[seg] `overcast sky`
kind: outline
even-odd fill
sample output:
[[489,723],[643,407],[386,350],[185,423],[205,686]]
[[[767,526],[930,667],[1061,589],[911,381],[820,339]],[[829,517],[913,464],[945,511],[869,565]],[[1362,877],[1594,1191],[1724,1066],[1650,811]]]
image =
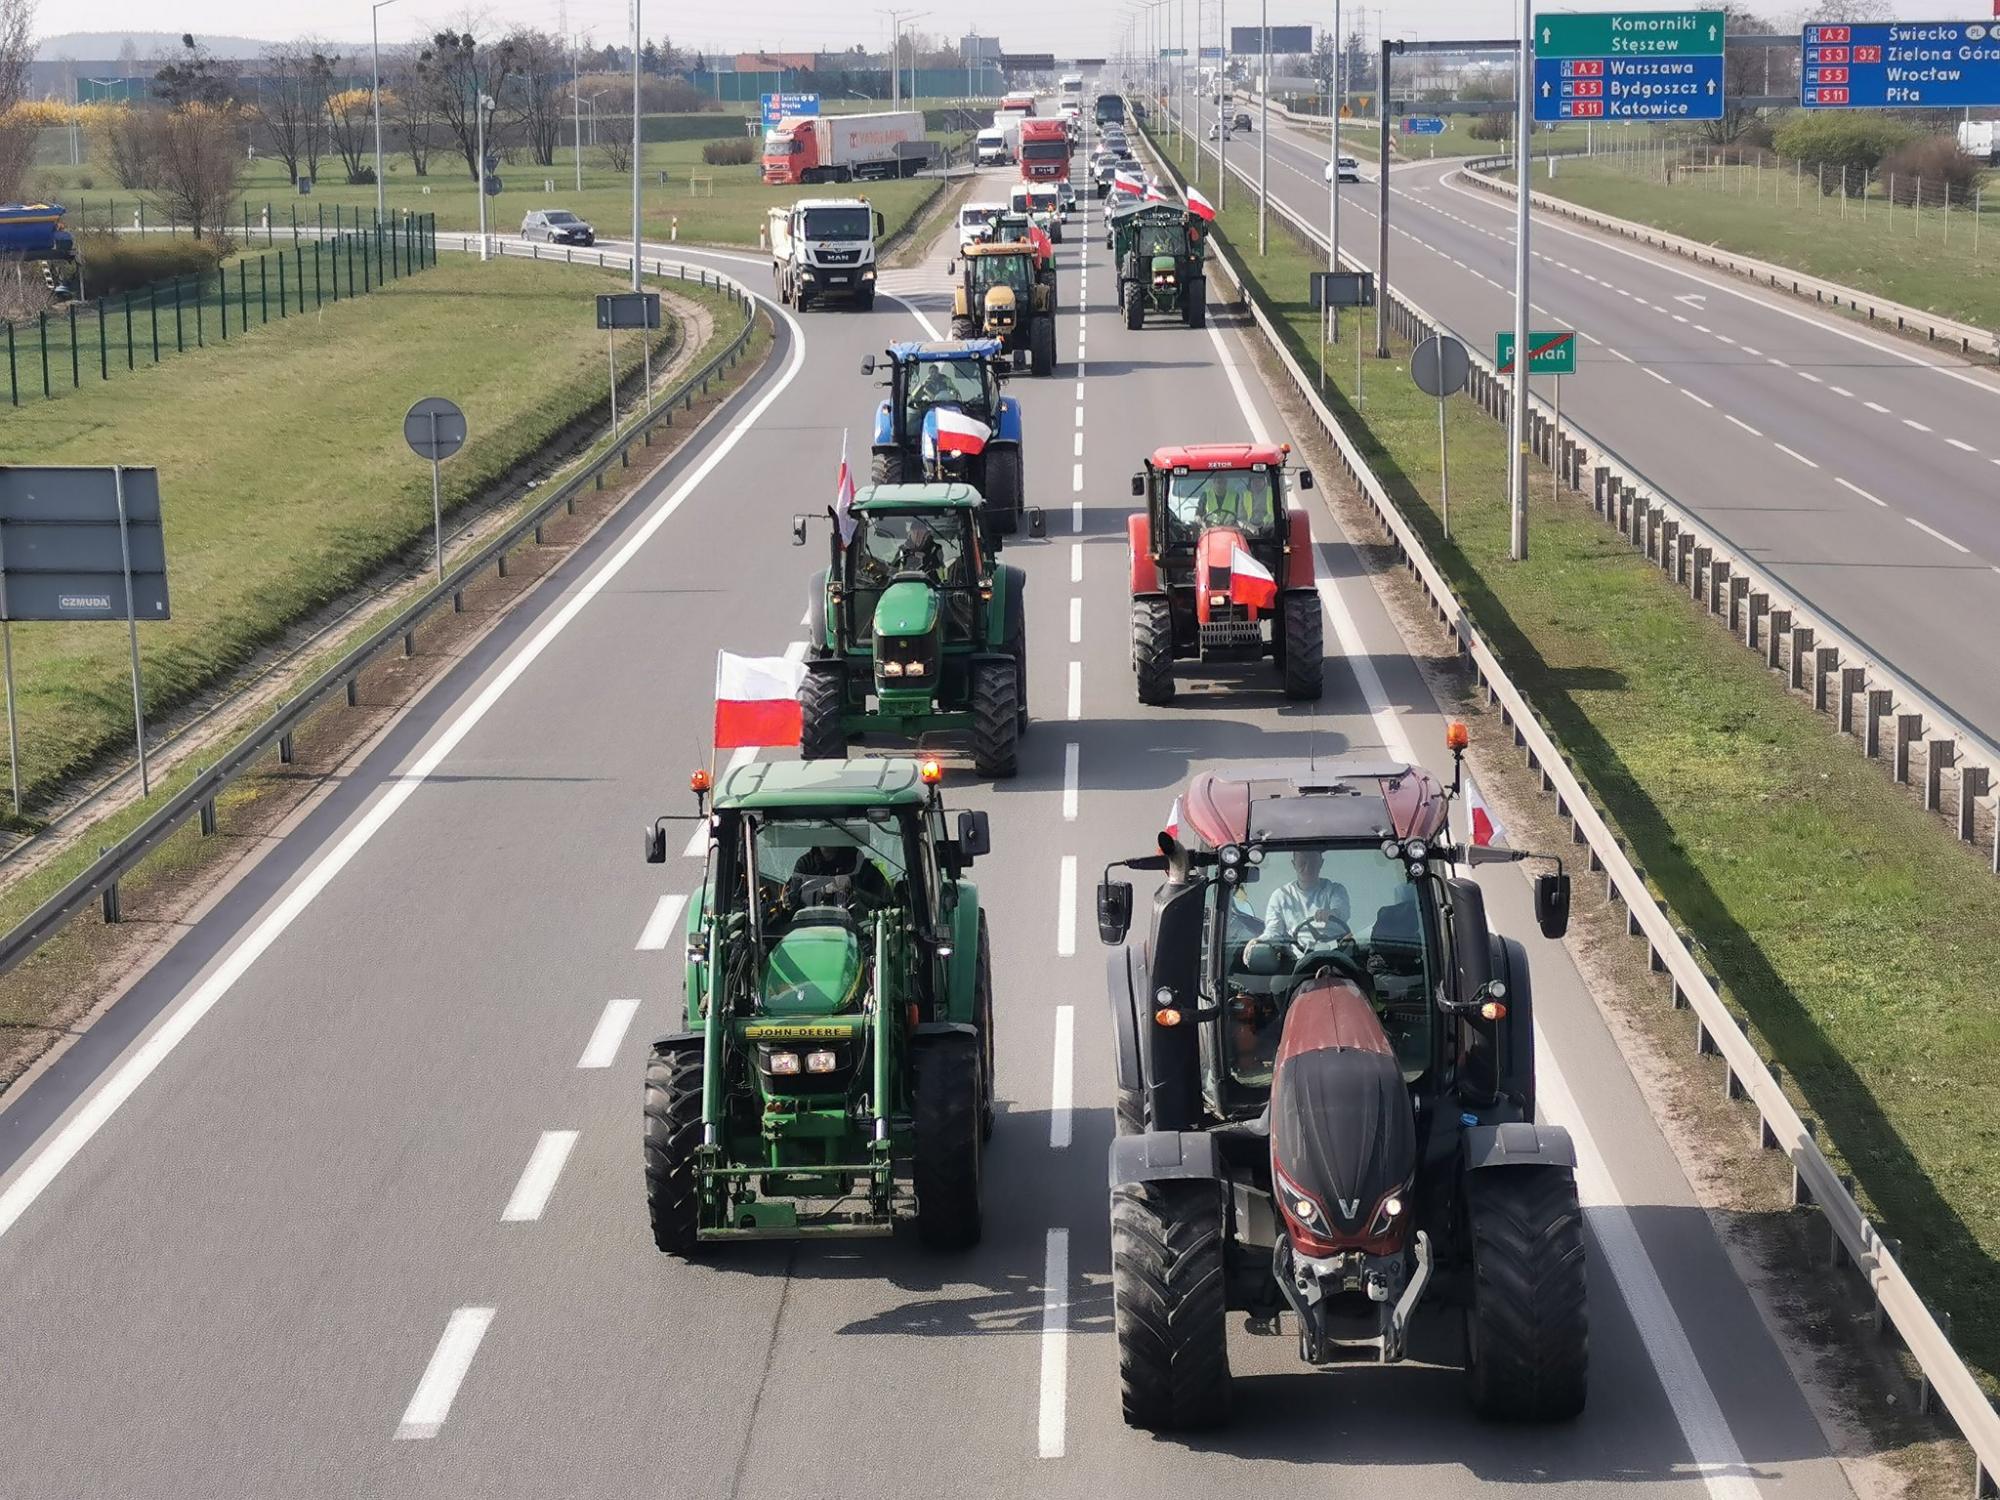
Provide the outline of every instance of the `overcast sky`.
[[[885,42],[887,25],[871,2],[846,7],[823,0],[751,0],[736,6],[690,5],[683,0],[658,0],[645,11],[644,30],[647,36],[670,35],[679,45],[707,50],[808,50]],[[333,41],[365,44],[369,36],[368,0],[310,0],[298,8],[274,7],[265,0],[180,0],[167,16],[155,0],[92,0],[87,15],[42,0],[41,30],[53,33],[82,23],[93,30],[194,28],[202,31],[277,39],[309,29]],[[921,30],[955,38],[981,21],[997,30],[1006,50],[1076,56],[1106,54],[1122,37],[1131,0],[1013,0],[1002,7],[980,0],[898,0],[901,5],[926,12],[912,24]],[[1507,35],[1513,10],[1506,0],[1401,0],[1389,9],[1392,32],[1412,39]],[[604,42],[629,33],[629,9],[624,0],[495,0],[474,8],[498,29],[517,22],[556,30],[564,4],[568,27]],[[399,0],[381,12],[383,41],[408,41],[464,14],[464,6],[424,0]],[[1915,0],[1891,0],[1896,13],[1907,18],[1987,17],[1986,5]],[[1270,25],[1329,23],[1331,3],[1314,9],[1281,0],[1268,0]],[[1257,23],[1254,0],[1233,0],[1225,16],[1231,26]],[[1183,10],[1193,24],[1194,0],[1166,0],[1177,30]],[[1367,32],[1377,34],[1384,6],[1363,3]],[[1206,34],[1213,38],[1218,5],[1210,0],[1201,6]],[[1753,5],[1773,17],[1796,16],[1800,5]],[[1539,2],[1548,9],[1608,9],[1601,5]],[[1343,7],[1343,28],[1351,27],[1352,3]]]

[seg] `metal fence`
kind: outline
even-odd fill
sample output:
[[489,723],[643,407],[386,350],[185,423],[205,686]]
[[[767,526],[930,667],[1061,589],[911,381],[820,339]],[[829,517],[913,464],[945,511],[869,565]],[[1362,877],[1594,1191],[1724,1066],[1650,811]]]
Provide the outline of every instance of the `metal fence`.
[[25,398],[53,399],[58,393],[158,365],[166,357],[241,336],[255,327],[358,297],[436,263],[435,216],[421,216],[393,225],[300,240],[289,247],[239,259],[214,271],[151,284],[110,297],[71,301],[54,312],[44,310],[30,323],[5,323],[6,388],[10,405],[18,408]]

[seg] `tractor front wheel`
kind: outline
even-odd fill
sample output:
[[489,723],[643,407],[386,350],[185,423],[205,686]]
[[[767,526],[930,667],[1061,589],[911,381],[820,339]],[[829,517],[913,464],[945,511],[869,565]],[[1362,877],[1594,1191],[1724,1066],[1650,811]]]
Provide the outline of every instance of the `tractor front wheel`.
[[1274,627],[1282,632],[1283,648],[1279,658],[1285,695],[1289,699],[1318,701],[1323,693],[1323,617],[1318,592],[1302,589],[1285,593],[1281,599],[1281,614]]
[[695,1248],[699,1224],[700,1188],[696,1163],[702,1132],[702,1051],[696,1046],[655,1047],[647,1065],[644,1095],[644,1161],[647,1203],[654,1240],[658,1250],[690,1258]]
[[980,1033],[981,1105],[980,1133],[982,1141],[990,1140],[995,1122],[995,1098],[996,1050],[993,1019],[993,991],[988,927],[984,910],[979,914],[977,966],[975,977],[975,1021]]
[[1471,1242],[1472,1298],[1466,1313],[1467,1379],[1471,1403],[1480,1416],[1515,1421],[1553,1421],[1575,1417],[1585,1405],[1587,1378],[1586,1256],[1578,1196],[1572,1173],[1566,1168],[1521,1166],[1475,1171],[1465,1176],[1466,1218]]
[[901,483],[903,479],[903,454],[898,450],[878,451],[872,455],[870,469],[870,481],[874,484],[890,484]]
[[801,757],[807,760],[845,758],[847,742],[841,723],[844,693],[843,675],[836,664],[832,670],[810,664],[800,692],[802,710]]
[[971,339],[977,336],[977,328],[973,318],[953,316],[950,327],[950,337],[955,340]]
[[965,1249],[979,1242],[981,1231],[981,1095],[979,1039],[958,1032],[924,1039],[912,1054],[915,1140],[913,1166],[919,1239],[933,1249]]
[[1054,373],[1056,358],[1056,342],[1054,318],[1050,315],[1042,315],[1035,320],[1030,333],[1031,362],[1032,374],[1038,377],[1050,376]]
[[1173,627],[1169,602],[1162,596],[1146,596],[1133,599],[1131,619],[1132,655],[1140,703],[1162,705],[1172,702],[1175,692],[1173,669]]
[[1136,279],[1124,283],[1122,287],[1122,303],[1125,325],[1130,330],[1142,329],[1144,318],[1144,294]]
[[1219,1183],[1197,1179],[1120,1185],[1113,1190],[1111,1214],[1112,1290],[1124,1419],[1128,1425],[1152,1431],[1187,1430],[1221,1425],[1228,1420],[1232,1387],[1226,1348],[1225,1220]]
[[1014,535],[1019,531],[1024,494],[1021,454],[1017,447],[990,447],[986,454],[984,501],[993,509],[995,529],[1002,535]]
[[1016,775],[1019,728],[1019,681],[1013,661],[988,661],[975,666],[972,691],[972,745],[975,767],[979,775],[1003,780]]

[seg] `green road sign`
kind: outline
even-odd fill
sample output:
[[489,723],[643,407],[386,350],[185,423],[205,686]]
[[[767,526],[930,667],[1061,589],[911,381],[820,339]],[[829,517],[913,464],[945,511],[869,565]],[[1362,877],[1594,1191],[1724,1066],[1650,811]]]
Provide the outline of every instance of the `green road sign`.
[[1681,56],[1721,56],[1724,50],[1726,12],[1719,10],[1671,10],[1539,15],[1535,21],[1535,53],[1542,58],[1607,58]]
[[[1529,375],[1557,375],[1575,372],[1577,367],[1576,350],[1576,336],[1574,331],[1530,331]],[[1496,365],[1500,374],[1511,374],[1514,364],[1514,335],[1510,330],[1496,334]]]

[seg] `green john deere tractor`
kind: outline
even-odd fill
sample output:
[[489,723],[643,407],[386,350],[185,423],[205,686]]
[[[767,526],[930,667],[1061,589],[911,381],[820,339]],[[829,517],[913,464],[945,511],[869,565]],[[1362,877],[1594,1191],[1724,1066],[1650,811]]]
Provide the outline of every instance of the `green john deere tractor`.
[[1176,315],[1187,327],[1200,328],[1205,322],[1205,224],[1198,216],[1173,204],[1154,204],[1134,210],[1112,221],[1113,249],[1117,272],[1120,303],[1128,329],[1141,329],[1148,313]]
[[[967,744],[979,775],[1005,778],[1016,774],[1018,736],[1028,727],[1024,573],[995,561],[1000,541],[977,490],[963,483],[870,485],[859,491],[852,506],[853,535],[843,543],[837,522],[832,531],[829,569],[815,577],[809,596],[807,675],[801,693],[803,711],[802,754],[808,760],[840,758],[862,736],[924,740],[945,736]],[[803,545],[809,517],[794,517],[794,541]]]
[[[705,881],[688,909],[685,1025],[652,1043],[644,1083],[644,1166],[650,1224],[658,1249],[689,1258],[704,1241],[891,1233],[896,1218],[913,1215],[920,1239],[937,1248],[965,1247],[979,1240],[982,1142],[992,1129],[994,1042],[987,923],[965,868],[989,847],[986,813],[963,812],[948,826],[934,762],[884,758],[833,763],[754,762],[726,773],[710,807],[702,804],[708,773],[696,772],[697,811],[709,830]],[[667,859],[666,818],[645,830],[648,862]]]

